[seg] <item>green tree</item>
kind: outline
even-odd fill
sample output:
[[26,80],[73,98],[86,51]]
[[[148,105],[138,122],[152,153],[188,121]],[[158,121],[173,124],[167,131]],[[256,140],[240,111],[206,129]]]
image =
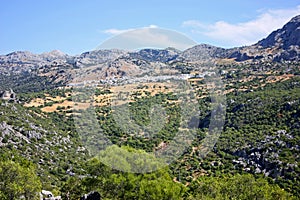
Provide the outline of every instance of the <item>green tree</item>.
[[193,182],[190,188],[190,194],[189,199],[195,199],[199,200],[204,199],[215,199],[219,200],[228,199],[237,199],[242,200],[255,199],[274,200],[293,199],[293,197],[287,192],[282,189],[277,185],[268,183],[267,179],[261,178],[256,178],[250,174],[246,174],[242,175],[238,174],[233,176],[217,177],[202,177]]
[[83,194],[88,193],[85,189],[85,188],[82,181],[77,177],[72,177],[68,179],[62,188],[62,198],[68,200],[79,199]]
[[22,166],[18,163],[11,161],[2,161],[0,164],[0,199],[5,200],[10,200],[19,199],[23,197],[27,200],[39,199],[39,193],[41,190],[41,183],[38,177],[35,173],[35,169],[32,165]]
[[[66,184],[63,189],[63,197],[67,197],[69,194],[69,199],[75,199],[82,195],[91,191],[99,191],[103,197],[107,199],[144,199],[146,200],[181,199],[187,188],[183,184],[174,182],[169,174],[169,170],[167,167],[161,168],[156,167],[160,165],[149,155],[143,155],[146,157],[148,156],[148,160],[146,159],[143,162],[140,156],[132,156],[125,152],[128,151],[141,154],[145,154],[145,152],[128,147],[117,148],[116,146],[108,147],[106,152],[99,155],[100,156],[104,156],[100,159],[105,162],[117,162],[118,166],[123,165],[125,167],[121,169],[130,171],[134,167],[138,167],[138,163],[144,168],[146,164],[151,169],[156,169],[155,171],[141,174],[120,171],[111,168],[103,164],[99,159],[95,158],[86,163],[86,172],[90,175],[82,179],[71,178]],[[70,194],[74,195],[71,198]]]

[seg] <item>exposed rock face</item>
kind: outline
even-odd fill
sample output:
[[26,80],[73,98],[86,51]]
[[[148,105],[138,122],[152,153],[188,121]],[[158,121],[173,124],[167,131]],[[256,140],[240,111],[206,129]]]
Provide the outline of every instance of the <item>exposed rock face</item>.
[[273,178],[277,178],[284,175],[290,171],[294,171],[296,166],[295,164],[289,164],[285,166],[282,166],[282,162],[279,158],[279,154],[282,152],[282,148],[290,149],[291,150],[295,149],[299,149],[298,145],[294,146],[290,144],[294,138],[294,136],[284,130],[278,130],[274,136],[267,135],[264,140],[260,141],[259,143],[254,146],[251,145],[247,147],[247,154],[246,149],[242,149],[238,151],[234,152],[234,155],[239,157],[238,160],[233,160],[234,164],[246,171],[250,171],[251,168],[253,173],[262,173],[266,176],[268,176]]
[[80,67],[87,67],[92,65],[96,65],[111,61],[112,61],[118,58],[127,54],[127,52],[122,50],[113,49],[111,50],[100,50],[90,51],[83,53],[80,55],[73,58],[75,66]]
[[266,38],[251,46],[245,47],[238,49],[243,53],[243,57],[238,56],[234,58],[238,61],[242,61],[252,59],[257,60],[261,60],[284,61],[282,60],[289,61],[287,60],[294,61],[300,61],[300,14],[290,20],[289,22],[280,29],[273,32]]
[[61,59],[63,60],[68,58],[69,56],[66,54],[58,50],[53,50],[53,51],[40,54],[40,57],[45,60],[48,61],[52,61]]
[[57,50],[54,50],[54,51],[41,54],[34,54],[30,52],[26,51],[19,51],[13,52],[9,54],[0,56],[0,63],[1,65],[10,64],[21,65],[21,64],[25,65],[25,64],[33,66],[42,66],[47,64],[51,64],[53,62],[60,63],[62,64],[72,58],[68,55],[61,52]]
[[129,54],[131,58],[134,58],[144,60],[151,62],[167,62],[173,60],[177,58],[181,52],[179,50],[172,48],[168,48],[166,49],[161,50],[155,49],[143,49],[137,52],[134,52]]
[[16,99],[16,95],[12,89],[11,88],[8,92],[8,90],[4,91],[5,92],[0,91],[0,95],[2,100],[13,101],[17,100]]
[[192,61],[193,61],[209,59],[224,58],[226,58],[228,55],[228,50],[227,50],[223,48],[217,47],[211,45],[205,44],[200,44],[186,50],[179,56],[185,60]]
[[284,27],[273,32],[266,38],[258,42],[255,46],[261,47],[268,50],[273,52],[273,60],[275,61],[288,60],[295,60],[299,61],[300,59],[300,15],[298,15],[290,20],[287,24],[283,26]]
[[38,56],[30,52],[26,51],[16,51],[0,57],[0,63],[27,63],[24,61],[31,62],[37,60],[41,61],[42,60],[38,58]]
[[257,44],[265,48],[278,47],[280,47],[286,50],[290,49],[291,46],[300,46],[300,15],[297,16],[291,19],[287,24],[283,26],[284,27],[273,32],[266,38],[258,42]]

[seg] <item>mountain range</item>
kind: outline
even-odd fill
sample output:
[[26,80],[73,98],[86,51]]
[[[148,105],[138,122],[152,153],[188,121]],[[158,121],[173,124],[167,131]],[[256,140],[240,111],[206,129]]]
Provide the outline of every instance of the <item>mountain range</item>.
[[274,31],[267,37],[250,46],[238,47],[227,49],[206,44],[200,44],[188,49],[181,51],[173,48],[161,49],[144,49],[134,52],[116,49],[108,50],[96,50],[85,52],[79,55],[71,56],[57,50],[48,53],[36,54],[26,51],[18,51],[0,56],[0,80],[6,80],[15,78],[27,80],[28,75],[43,78],[47,77],[48,81],[52,83],[66,84],[72,82],[78,73],[85,74],[80,80],[97,80],[127,76],[154,75],[162,72],[158,69],[167,69],[167,73],[175,73],[174,68],[183,63],[187,64],[191,63],[207,61],[220,62],[241,62],[245,63],[258,62],[267,62],[300,61],[300,15],[293,18],[280,29]]

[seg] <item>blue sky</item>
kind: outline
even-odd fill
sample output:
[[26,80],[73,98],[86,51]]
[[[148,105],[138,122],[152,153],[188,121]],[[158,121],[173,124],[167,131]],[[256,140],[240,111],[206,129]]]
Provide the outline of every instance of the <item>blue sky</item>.
[[272,31],[283,26],[290,18],[300,13],[300,0],[210,0],[206,1],[196,0],[118,0],[97,0],[7,0],[0,3],[0,54],[5,54],[19,50],[26,50],[36,53],[48,52],[57,49],[69,54],[73,55],[94,49],[107,39],[116,34],[136,28],[147,27],[155,27],[164,28],[181,32],[198,43],[208,43],[213,45],[225,47],[240,46],[254,43],[266,36]]

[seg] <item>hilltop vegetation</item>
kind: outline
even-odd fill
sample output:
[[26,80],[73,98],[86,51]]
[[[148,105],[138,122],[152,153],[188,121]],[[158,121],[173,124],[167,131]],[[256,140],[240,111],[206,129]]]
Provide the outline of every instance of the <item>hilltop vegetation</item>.
[[9,103],[4,101],[0,101],[0,137],[1,155],[8,152],[14,158],[14,154],[23,156],[38,165],[37,172],[43,184],[43,188],[51,189],[56,188],[61,186],[61,181],[67,177],[66,170],[75,168],[73,169],[77,170],[79,165],[86,160],[87,151],[81,145],[79,137],[76,132],[71,129],[72,125],[72,120],[56,114],[54,113],[46,115],[37,109],[28,109],[17,103]]
[[[284,64],[278,71],[277,76],[253,72],[252,76],[259,76],[259,78],[243,79],[248,74],[249,66],[239,66],[223,75],[226,80],[227,102],[226,117],[224,130],[212,151],[204,158],[200,157],[202,149],[198,147],[206,135],[210,121],[209,114],[210,97],[203,81],[191,82],[199,95],[198,102],[202,113],[199,117],[200,122],[196,137],[184,154],[168,167],[161,171],[141,175],[116,171],[104,165],[97,158],[91,159],[87,144],[97,144],[93,132],[93,128],[85,127],[89,134],[83,137],[79,134],[73,119],[76,114],[84,114],[89,108],[74,109],[76,102],[68,95],[73,92],[70,88],[49,90],[35,93],[19,93],[19,99],[24,103],[32,102],[37,97],[45,101],[36,107],[25,107],[21,104],[1,101],[1,152],[10,152],[13,148],[16,155],[19,154],[37,164],[37,173],[44,189],[51,190],[65,198],[74,199],[93,190],[99,191],[103,197],[110,199],[122,199],[126,198],[149,199],[213,199],[232,198],[247,199],[252,198],[275,199],[293,199],[292,195],[299,198],[299,160],[300,80],[295,73],[290,73],[298,69],[290,66],[289,77],[279,71],[287,69]],[[138,135],[139,130],[131,126],[120,126],[116,123],[108,99],[113,90],[108,88],[98,88],[95,92],[99,98],[93,99],[94,103],[107,101],[108,104],[95,105],[97,121],[101,126],[106,136],[116,145],[126,149],[130,148],[147,152],[155,151],[171,141],[179,129],[178,118],[180,111],[177,102],[177,97],[163,86],[154,88],[154,83],[149,89],[149,86],[136,85],[136,89],[132,90],[129,96],[134,101],[129,104],[133,122],[142,126],[151,124],[149,108],[151,104],[161,104],[165,109],[169,122],[157,133],[150,140],[143,136]],[[57,106],[53,111],[42,112],[43,108],[55,104],[59,104],[65,101],[73,103],[70,107]],[[147,91],[164,89],[165,93],[152,93]],[[82,97],[81,102],[93,105]],[[130,130],[132,134],[128,134],[124,129]],[[234,187],[233,183],[237,183],[238,187]],[[253,189],[248,191],[242,187]],[[245,191],[240,194],[235,191]],[[87,117],[84,121],[89,124]],[[225,65],[224,70],[229,68]]]

